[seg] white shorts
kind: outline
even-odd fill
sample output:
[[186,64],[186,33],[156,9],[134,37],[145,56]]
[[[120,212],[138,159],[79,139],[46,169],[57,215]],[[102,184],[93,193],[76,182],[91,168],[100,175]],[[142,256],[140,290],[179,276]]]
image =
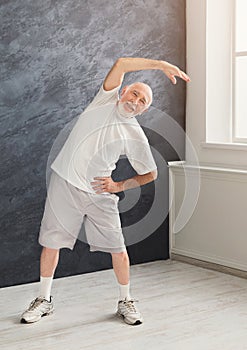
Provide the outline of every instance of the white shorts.
[[72,250],[77,239],[83,223],[85,228],[86,236],[86,240],[90,247],[90,251],[100,251],[116,253],[126,251],[121,225],[118,208],[119,196],[109,193],[99,194],[86,192],[77,188],[62,178],[52,170],[50,181],[48,188],[43,217],[41,223],[39,235],[39,243],[43,246],[55,249],[68,248]]

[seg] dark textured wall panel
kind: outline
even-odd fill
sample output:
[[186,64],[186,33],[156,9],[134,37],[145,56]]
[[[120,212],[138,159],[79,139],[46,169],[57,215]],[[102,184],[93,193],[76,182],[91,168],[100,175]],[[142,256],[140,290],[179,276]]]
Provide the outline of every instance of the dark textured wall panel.
[[[37,241],[46,195],[46,164],[51,147],[59,132],[70,121],[83,111],[98,90],[111,66],[117,58],[123,56],[142,57],[167,60],[185,69],[185,0],[83,0],[49,0],[38,1],[28,0],[13,0],[0,2],[1,60],[0,108],[1,156],[0,188],[1,192],[0,213],[1,217],[0,276],[0,286],[7,286],[39,280],[39,260],[41,248]],[[154,107],[169,114],[184,128],[185,118],[185,83],[180,81],[174,86],[161,71],[141,71],[126,74],[124,83],[140,80],[151,84],[154,92]],[[102,252],[90,253],[87,245],[78,240],[73,252],[66,248],[61,251],[60,263],[56,272],[57,277],[93,271],[112,267],[110,255]],[[131,264],[168,258],[168,217],[150,237],[137,244],[128,247]],[[127,226],[134,217],[143,214],[150,204],[153,185],[149,184],[143,187],[140,205],[134,208],[128,215],[122,216],[123,224]],[[153,146],[164,156],[167,161],[177,159],[176,153],[159,135],[149,130],[144,130]],[[114,174],[114,179],[135,175],[129,164],[119,162]],[[168,180],[163,184],[167,194],[164,198],[164,208],[168,202]],[[159,117],[154,122],[159,128]],[[184,143],[180,139],[175,142]]]

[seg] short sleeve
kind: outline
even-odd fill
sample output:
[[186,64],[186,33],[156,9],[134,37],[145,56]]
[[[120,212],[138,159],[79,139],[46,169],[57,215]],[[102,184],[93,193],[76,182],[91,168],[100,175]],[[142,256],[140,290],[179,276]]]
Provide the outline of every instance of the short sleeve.
[[[126,139],[125,142],[125,153],[130,163],[139,176],[157,169],[157,166],[154,159],[151,151],[150,146],[146,137],[142,135],[140,138],[130,139]],[[143,133],[145,136],[144,132]]]
[[95,108],[110,103],[118,102],[117,101],[119,98],[118,92],[119,92],[121,85],[120,85],[113,89],[108,91],[105,90],[102,84],[98,92],[90,104],[88,105],[87,110]]

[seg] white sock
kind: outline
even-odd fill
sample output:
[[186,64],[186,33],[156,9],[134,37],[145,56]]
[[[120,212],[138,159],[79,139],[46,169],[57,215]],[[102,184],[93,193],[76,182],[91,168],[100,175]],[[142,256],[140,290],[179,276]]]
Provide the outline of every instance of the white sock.
[[40,296],[44,297],[47,301],[50,301],[51,285],[52,287],[53,276],[49,277],[44,277],[40,276]]
[[122,300],[126,298],[129,300],[131,299],[130,294],[130,290],[129,292],[130,286],[130,281],[128,284],[124,285],[123,285],[119,283],[119,290],[120,294],[119,296],[119,300]]

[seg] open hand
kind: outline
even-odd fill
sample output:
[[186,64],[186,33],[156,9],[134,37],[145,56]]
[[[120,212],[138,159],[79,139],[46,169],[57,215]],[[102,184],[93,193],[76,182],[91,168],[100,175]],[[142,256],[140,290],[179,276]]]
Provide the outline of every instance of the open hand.
[[177,76],[187,82],[191,81],[189,76],[184,72],[180,70],[177,66],[171,64],[165,61],[163,61],[163,68],[162,70],[166,75],[172,82],[174,84],[176,84],[177,80],[176,80],[175,76]]
[[120,182],[114,182],[111,177],[94,177],[94,181],[95,179],[96,181],[91,182],[92,187],[96,192],[94,193],[99,194],[105,192],[116,193],[121,191],[120,186]]

